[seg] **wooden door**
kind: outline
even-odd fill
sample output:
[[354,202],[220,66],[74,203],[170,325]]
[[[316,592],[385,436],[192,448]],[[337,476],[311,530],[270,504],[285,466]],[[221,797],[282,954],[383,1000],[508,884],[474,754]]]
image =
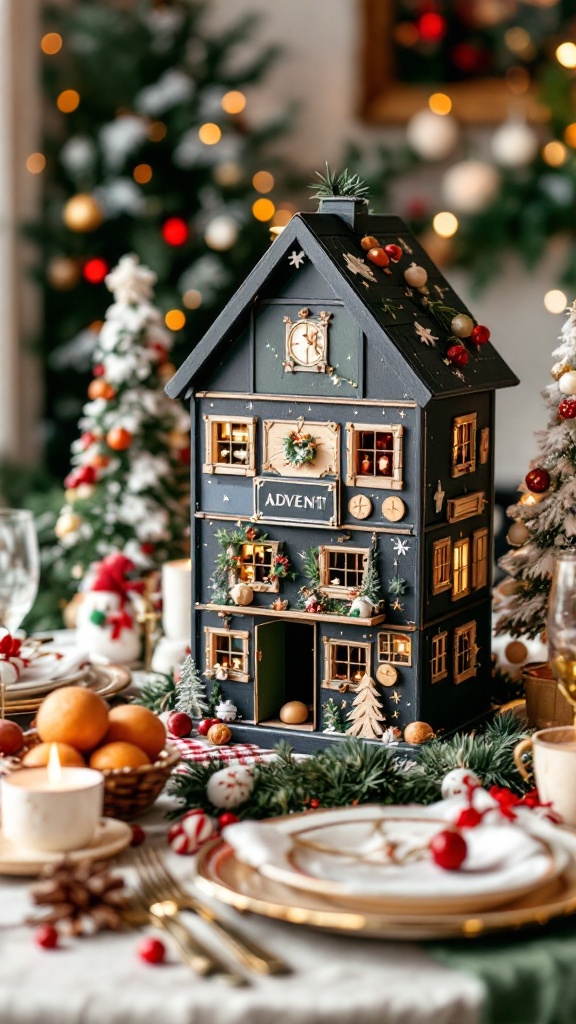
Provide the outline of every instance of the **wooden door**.
[[279,709],[284,702],[285,686],[285,622],[271,622],[255,626],[256,647],[255,668],[255,711],[254,718],[256,723],[277,719]]

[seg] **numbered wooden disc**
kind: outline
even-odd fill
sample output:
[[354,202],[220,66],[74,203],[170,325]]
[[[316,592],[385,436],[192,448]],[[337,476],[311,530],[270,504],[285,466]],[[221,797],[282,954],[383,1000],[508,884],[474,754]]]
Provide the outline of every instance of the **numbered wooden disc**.
[[370,516],[373,510],[373,505],[370,498],[361,494],[356,494],[349,500],[348,508],[351,515],[357,519],[362,520]]
[[402,499],[396,496],[387,496],[382,503],[382,513],[385,518],[392,522],[398,522],[406,515],[406,506]]
[[385,686],[392,686],[398,681],[398,673],[395,667],[390,664],[382,664],[377,667],[376,676],[380,683]]

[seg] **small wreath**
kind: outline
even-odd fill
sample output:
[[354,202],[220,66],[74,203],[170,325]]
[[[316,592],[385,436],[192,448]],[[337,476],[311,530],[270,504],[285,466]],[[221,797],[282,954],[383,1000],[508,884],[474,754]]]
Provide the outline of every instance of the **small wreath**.
[[297,467],[313,462],[316,456],[318,445],[318,441],[311,434],[292,431],[288,436],[283,439],[284,454],[288,464]]

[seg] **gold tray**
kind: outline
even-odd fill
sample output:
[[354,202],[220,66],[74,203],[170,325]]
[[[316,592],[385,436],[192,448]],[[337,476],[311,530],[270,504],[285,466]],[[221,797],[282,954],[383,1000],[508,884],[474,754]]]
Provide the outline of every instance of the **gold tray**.
[[[107,665],[94,665],[90,665],[90,675],[85,679],[73,685],[84,686],[105,699],[123,691],[130,685],[132,676],[130,670],[124,666],[111,664]],[[44,692],[36,696],[10,699],[9,692],[6,696],[5,707],[5,714],[14,716],[31,714],[37,710],[48,693]]]
[[[395,939],[410,941],[456,938],[470,938],[504,930],[513,930],[536,925],[544,926],[555,919],[576,914],[576,860],[571,860],[570,866],[559,879],[507,905],[473,914],[437,914],[433,916],[395,913],[372,913],[309,893],[297,891],[265,877],[256,870],[238,861],[231,847],[220,839],[202,847],[197,860],[197,885],[204,893],[239,910],[291,923],[364,938]],[[561,829],[562,843],[569,848],[572,858],[576,857],[576,832]]]

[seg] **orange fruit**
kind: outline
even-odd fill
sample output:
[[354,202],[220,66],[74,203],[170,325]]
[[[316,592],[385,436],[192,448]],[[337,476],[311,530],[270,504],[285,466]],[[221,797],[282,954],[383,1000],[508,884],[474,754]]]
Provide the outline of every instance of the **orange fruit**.
[[42,742],[66,743],[81,751],[87,751],[96,747],[103,740],[108,724],[108,709],[106,703],[97,695],[91,691],[82,687],[70,686],[54,690],[44,699],[37,713],[36,726]]
[[104,738],[105,743],[120,741],[135,745],[144,751],[153,762],[165,745],[166,737],[166,730],[162,721],[150,710],[142,706],[125,704],[114,707],[110,710],[108,718],[108,729]]
[[119,768],[133,768],[151,763],[149,758],[145,752],[135,745],[128,742],[119,741],[107,743],[92,753],[89,761],[90,767],[101,771]]
[[[52,743],[43,742],[29,749],[23,757],[22,762],[26,767],[45,767],[48,763]],[[59,742],[55,744],[58,750],[59,761],[62,766],[74,766],[85,767],[85,762],[81,754],[73,747],[66,743]]]

